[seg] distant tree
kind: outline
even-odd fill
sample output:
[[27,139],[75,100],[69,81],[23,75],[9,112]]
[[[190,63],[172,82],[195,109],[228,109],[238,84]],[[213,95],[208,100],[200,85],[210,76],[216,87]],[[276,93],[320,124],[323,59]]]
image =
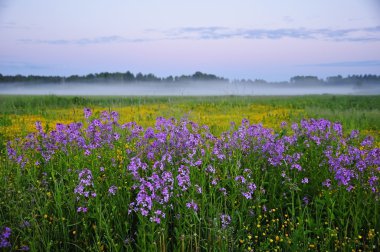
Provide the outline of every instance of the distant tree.
[[332,84],[336,84],[343,83],[344,81],[342,76],[340,75],[336,75],[338,76],[327,77],[326,79],[327,83]]
[[226,80],[217,76],[212,74],[208,74],[197,71],[192,76],[188,76],[190,77],[192,81],[221,81]]
[[171,75],[167,77],[163,80],[166,82],[173,82],[174,80],[173,75],[172,77]]
[[88,82],[91,81],[96,81],[96,78],[94,74],[89,74],[85,76],[84,79],[84,80]]
[[125,81],[130,82],[135,81],[135,77],[134,74],[129,71],[128,70],[125,74],[124,72],[123,79]]
[[295,76],[290,79],[291,84],[292,83],[297,84],[313,84],[322,83],[322,80],[318,79],[318,77],[314,76]]
[[144,81],[144,76],[140,71],[136,76],[135,80],[136,78],[136,81]]
[[254,83],[259,84],[265,84],[268,82],[262,79],[256,79],[255,78]]
[[144,81],[153,82],[157,82],[161,81],[161,79],[150,73],[151,74],[148,74],[144,76]]

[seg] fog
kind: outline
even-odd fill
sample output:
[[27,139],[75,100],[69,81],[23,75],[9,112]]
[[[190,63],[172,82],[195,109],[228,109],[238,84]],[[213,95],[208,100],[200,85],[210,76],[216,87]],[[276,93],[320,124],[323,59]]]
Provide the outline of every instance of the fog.
[[0,84],[0,94],[15,95],[82,95],[101,96],[105,95],[110,96],[213,96],[236,95],[241,96],[245,95],[249,96],[284,95],[302,95],[323,94],[346,95],[380,95],[380,84],[374,84],[352,85],[344,84],[340,85],[324,84],[315,85],[305,84],[304,85],[287,83],[269,84],[241,83],[211,82],[158,83],[135,82],[133,83],[62,83],[44,84],[18,83]]

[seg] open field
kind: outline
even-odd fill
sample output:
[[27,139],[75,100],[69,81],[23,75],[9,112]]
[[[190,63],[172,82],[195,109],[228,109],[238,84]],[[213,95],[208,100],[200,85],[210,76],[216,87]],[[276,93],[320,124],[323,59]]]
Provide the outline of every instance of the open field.
[[230,128],[230,122],[238,123],[245,118],[254,123],[262,122],[264,126],[277,127],[282,120],[295,122],[305,118],[323,118],[334,121],[338,121],[342,123],[346,132],[356,129],[378,136],[380,131],[380,96],[301,96],[279,97],[240,97],[236,96],[224,97],[105,97],[98,96],[90,97],[39,96],[0,96],[0,128],[3,135],[12,137],[16,134],[25,134],[35,129],[34,122],[38,120],[53,127],[57,122],[68,123],[72,121],[82,120],[84,107],[88,107],[97,112],[105,110],[109,111],[114,110],[119,112],[121,121],[135,121],[144,126],[150,126],[154,123],[156,118],[162,116],[168,118],[173,117],[180,119],[185,117],[198,123],[210,126],[212,132],[218,134]]
[[108,97],[0,96],[0,137],[1,141],[0,192],[0,249],[43,251],[192,251],[327,251],[376,250],[380,241],[379,187],[380,159],[380,96],[238,97]]

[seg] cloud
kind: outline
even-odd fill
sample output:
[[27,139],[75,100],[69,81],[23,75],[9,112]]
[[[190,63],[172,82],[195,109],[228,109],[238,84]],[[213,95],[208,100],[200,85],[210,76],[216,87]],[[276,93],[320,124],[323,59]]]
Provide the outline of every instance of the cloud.
[[82,45],[97,44],[101,44],[119,42],[124,42],[126,39],[120,36],[100,36],[102,37],[88,38],[74,39],[70,40],[66,39],[62,39],[42,40],[24,39],[18,40],[25,43],[27,43],[46,44],[57,45],[64,45],[73,44]]
[[244,29],[240,28],[236,29],[218,26],[208,26],[204,27],[184,27],[167,30],[161,30],[149,29],[144,31],[145,37],[128,38],[116,35],[108,36],[103,36],[91,38],[67,39],[21,39],[20,42],[27,43],[58,45],[71,45],[69,44],[80,45],[107,44],[114,43],[129,43],[148,42],[164,40],[184,40],[188,39],[197,40],[212,40],[231,39],[238,38],[255,40],[266,39],[275,40],[287,38],[302,39],[324,40],[331,41],[370,42],[375,42],[380,41],[380,26],[358,28],[338,29],[322,28],[322,29],[294,28],[262,29]]
[[327,28],[321,29],[293,28],[265,29],[232,29],[224,27],[185,27],[171,30],[165,33],[172,39],[188,38],[197,39],[224,39],[233,38],[256,39],[279,39],[286,38],[311,39],[341,41],[380,41],[380,26],[376,26],[374,27],[355,28],[343,29],[331,29]]
[[380,60],[369,60],[365,61],[347,61],[339,62],[323,63],[315,64],[301,65],[304,66],[311,66],[316,67],[314,66],[321,67],[375,67],[380,66]]
[[69,39],[47,39],[43,40],[39,39],[21,39],[18,41],[25,43],[39,44],[60,45],[87,45],[100,44],[121,43],[128,42],[132,43],[137,42],[145,42],[157,40],[158,39],[146,38],[133,38],[131,39],[120,36],[115,35],[113,36],[103,36],[91,38]]

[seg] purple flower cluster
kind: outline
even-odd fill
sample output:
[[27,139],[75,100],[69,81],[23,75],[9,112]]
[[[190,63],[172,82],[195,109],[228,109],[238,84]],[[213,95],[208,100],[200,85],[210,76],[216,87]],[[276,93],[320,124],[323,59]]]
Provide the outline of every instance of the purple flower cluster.
[[[255,199],[255,193],[264,193],[265,187],[256,192],[257,166],[263,173],[267,170],[276,171],[283,181],[302,188],[319,186],[324,189],[342,187],[349,191],[359,186],[379,196],[380,149],[373,146],[373,138],[369,137],[359,141],[359,131],[353,131],[348,137],[344,137],[341,124],[322,119],[302,120],[299,124],[295,123],[289,126],[282,124],[282,131],[290,131],[280,135],[260,124],[250,124],[247,120],[243,120],[240,126],[234,126],[228,131],[217,137],[210,133],[208,127],[184,120],[178,121],[174,119],[157,118],[155,126],[145,129],[133,122],[119,125],[117,112],[102,112],[99,118],[94,118],[90,109],[84,109],[87,128],[81,123],[72,123],[68,125],[57,124],[55,131],[44,132],[40,124],[37,124],[37,133],[29,135],[24,139],[17,139],[7,145],[8,157],[20,166],[39,164],[41,168],[58,154],[91,156],[102,162],[103,151],[110,153],[117,147],[126,146],[122,151],[126,162],[119,166],[121,170],[120,178],[130,182],[131,194],[129,205],[129,213],[145,216],[155,223],[160,223],[167,216],[167,212],[178,202],[187,202],[186,207],[196,212],[200,210],[197,204],[205,193],[211,191],[222,196],[230,195],[238,187],[240,198],[249,201]],[[77,212],[87,212],[88,202],[92,197],[96,197],[91,169],[85,168],[78,174],[79,182],[74,191],[78,201],[85,204],[78,207]],[[106,194],[114,196],[117,192],[116,184],[106,188]],[[317,169],[323,176],[316,177],[312,175]],[[115,165],[116,157],[111,157],[111,164]],[[226,224],[229,220],[225,215],[222,219]],[[311,158],[316,158],[318,162],[310,163]],[[311,196],[304,200],[305,204],[311,200]],[[101,163],[104,167],[110,163]],[[106,171],[101,167],[101,173]]]
[[161,222],[161,219],[164,218],[165,218],[165,214],[164,212],[160,210],[156,210],[155,212],[154,210],[154,214],[150,219],[150,221],[154,222],[158,224],[162,223]]
[[[173,193],[173,185],[174,181],[173,177],[171,173],[167,171],[163,171],[158,170],[157,172],[153,172],[151,176],[144,178],[139,178],[135,185],[131,188],[137,191],[136,199],[130,204],[130,208],[135,212],[140,212],[144,216],[148,216],[149,214],[153,214],[152,211],[154,208],[154,203],[163,208],[165,208],[168,206],[169,200]],[[151,218],[151,220],[157,220],[157,213],[153,213],[155,217]],[[165,215],[161,215],[161,217],[165,218]]]
[[359,183],[364,185],[373,192],[379,194],[378,185],[378,176],[380,169],[380,148],[371,148],[373,141],[367,142],[368,138],[358,147],[350,145],[342,141],[342,146],[330,146],[326,149],[325,154],[331,172],[334,176],[334,178],[338,185],[344,186],[349,191],[353,189],[355,183],[359,182]]
[[[91,170],[90,170],[86,168],[81,171],[80,171],[78,175],[79,183],[74,190],[74,192],[77,196],[77,201],[83,200],[85,203],[91,198],[95,198],[97,195],[94,189],[93,178]],[[86,213],[88,210],[88,208],[84,206],[80,206],[77,208],[77,212],[81,212]]]
[[231,217],[227,214],[221,214],[220,217],[222,229],[225,229],[230,225],[231,221]]
[[196,203],[192,200],[191,202],[186,203],[186,207],[195,211],[196,213],[198,210],[198,204]]
[[110,195],[116,195],[117,190],[118,190],[117,186],[113,185],[108,189],[109,196]]
[[[18,139],[7,143],[7,147],[8,157],[18,163],[23,167],[27,164],[36,164],[49,162],[58,152],[77,154],[83,153],[88,156],[95,150],[105,147],[113,148],[115,142],[119,140],[119,134],[114,130],[118,127],[122,127],[118,123],[118,116],[117,112],[102,112],[100,119],[94,119],[88,122],[87,128],[83,128],[83,124],[74,122],[66,125],[60,123],[56,124],[55,130],[48,132],[44,132],[43,128],[40,122],[35,122],[37,132],[28,135],[22,142]],[[86,120],[93,114],[89,108],[84,110]]]
[[8,227],[4,227],[2,233],[0,235],[0,248],[4,248],[11,247],[11,244],[9,240],[11,235],[11,229]]

